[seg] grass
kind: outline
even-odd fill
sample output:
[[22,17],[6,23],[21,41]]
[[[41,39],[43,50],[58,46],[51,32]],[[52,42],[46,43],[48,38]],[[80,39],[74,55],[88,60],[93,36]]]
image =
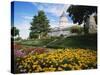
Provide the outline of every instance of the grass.
[[47,47],[52,48],[71,48],[69,47],[74,48],[87,48],[96,50],[97,48],[97,35],[95,34],[93,35],[87,35],[83,36],[85,35],[74,36],[68,37],[64,39],[60,40],[58,40],[48,45]]
[[[31,40],[33,39],[28,40],[24,40],[20,42],[19,43],[23,45],[29,46],[42,47],[46,46],[48,48],[81,48],[88,49],[86,48],[90,49],[97,50],[97,34],[90,34],[92,35],[88,34],[90,35],[83,35],[73,36],[65,38],[57,38],[45,39],[41,39]],[[57,39],[56,41],[52,42],[53,40]],[[50,43],[51,42],[53,43]],[[48,44],[49,43],[51,44]]]
[[20,42],[18,42],[19,44],[24,45],[31,46],[42,47],[46,45],[48,43],[54,40],[52,39],[34,39],[36,40],[31,39],[29,40],[24,40]]

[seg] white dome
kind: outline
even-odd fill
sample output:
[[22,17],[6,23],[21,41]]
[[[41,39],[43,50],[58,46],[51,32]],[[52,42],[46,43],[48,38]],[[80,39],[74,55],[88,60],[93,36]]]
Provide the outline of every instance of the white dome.
[[61,17],[60,20],[60,22],[67,22],[67,18],[65,17]]
[[60,17],[59,23],[60,27],[66,27],[67,25],[68,20],[67,19],[65,12],[64,11]]

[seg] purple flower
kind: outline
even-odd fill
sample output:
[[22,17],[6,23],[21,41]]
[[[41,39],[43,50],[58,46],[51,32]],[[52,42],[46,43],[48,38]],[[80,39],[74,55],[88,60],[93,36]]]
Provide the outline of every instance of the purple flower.
[[25,53],[20,50],[15,50],[14,53],[15,56],[18,57],[22,57],[26,55]]

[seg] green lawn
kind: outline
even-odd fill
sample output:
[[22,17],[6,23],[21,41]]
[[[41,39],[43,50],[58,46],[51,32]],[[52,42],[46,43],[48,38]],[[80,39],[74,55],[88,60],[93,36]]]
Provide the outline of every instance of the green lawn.
[[[91,34],[93,35],[83,35],[73,36],[65,38],[57,38],[47,39],[43,39],[31,40],[33,39],[28,40],[24,40],[20,42],[19,43],[23,45],[30,46],[40,47],[44,47],[44,46],[48,48],[89,48],[90,49],[97,50],[97,35],[95,34]],[[56,41],[52,42],[52,41],[56,39]]]
[[34,39],[36,40],[31,39],[29,40],[23,40],[20,42],[18,42],[19,44],[24,45],[31,46],[42,47],[49,43],[50,42],[54,40],[52,39]]
[[47,47],[52,48],[71,48],[69,47],[74,48],[87,48],[96,50],[97,48],[97,35],[84,35],[86,36],[82,35],[78,35],[80,36],[74,36],[68,37],[64,39],[59,39],[56,41],[48,45],[47,46]]

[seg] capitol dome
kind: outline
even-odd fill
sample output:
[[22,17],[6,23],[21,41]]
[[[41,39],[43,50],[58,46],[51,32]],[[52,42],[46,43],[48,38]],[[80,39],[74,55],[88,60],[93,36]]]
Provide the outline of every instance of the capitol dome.
[[60,28],[62,28],[66,27],[68,22],[65,12],[63,12],[61,16],[60,15],[59,24]]

